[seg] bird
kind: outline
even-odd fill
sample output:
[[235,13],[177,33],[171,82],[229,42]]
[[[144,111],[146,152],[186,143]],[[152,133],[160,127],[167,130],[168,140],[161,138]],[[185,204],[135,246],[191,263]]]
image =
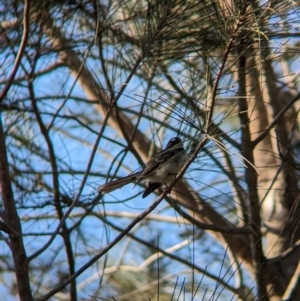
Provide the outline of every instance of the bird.
[[142,196],[144,198],[163,185],[167,185],[171,183],[175,177],[182,168],[188,159],[188,155],[183,145],[182,140],[178,137],[172,137],[169,141],[164,149],[148,162],[147,162],[142,170],[128,175],[120,179],[115,180],[102,185],[97,188],[98,192],[103,193],[107,193],[111,192],[128,184],[132,182],[136,182],[135,185],[143,181],[147,182],[148,185]]

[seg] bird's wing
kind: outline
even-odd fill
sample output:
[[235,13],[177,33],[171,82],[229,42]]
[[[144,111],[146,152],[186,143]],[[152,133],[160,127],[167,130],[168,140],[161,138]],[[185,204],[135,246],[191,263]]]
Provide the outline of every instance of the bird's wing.
[[144,169],[141,173],[139,177],[137,177],[137,181],[136,184],[145,179],[155,171],[161,165],[168,162],[170,160],[176,155],[177,155],[177,152],[173,150],[165,150],[161,152],[155,157],[155,159],[149,161],[146,165]]
[[150,161],[146,164],[145,168],[141,173],[137,180],[136,184],[143,180],[153,173],[158,167],[160,163],[159,161],[153,160],[151,161]]

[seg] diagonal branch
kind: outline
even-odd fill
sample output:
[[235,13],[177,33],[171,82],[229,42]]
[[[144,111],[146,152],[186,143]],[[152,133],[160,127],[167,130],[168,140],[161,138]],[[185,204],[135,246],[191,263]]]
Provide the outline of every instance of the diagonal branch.
[[29,34],[29,20],[30,4],[30,0],[25,0],[23,18],[23,34],[20,46],[17,55],[12,71],[8,79],[7,80],[2,92],[1,91],[0,98],[0,104],[6,96],[9,90],[11,85],[13,82],[18,69],[25,49],[27,42]]
[[165,196],[167,192],[164,192],[154,203],[143,212],[134,219],[123,231],[119,234],[105,247],[97,254],[93,257],[73,274],[68,278],[59,284],[45,295],[36,299],[36,301],[45,301],[47,300],[56,293],[62,289],[72,281],[78,277],[80,275],[94,263],[111,249],[124,237],[131,231],[133,227],[139,223],[141,221],[158,206]]
[[231,35],[231,37],[228,43],[223,56],[223,59],[220,66],[212,89],[211,102],[209,106],[210,108],[208,111],[208,113],[205,127],[205,131],[210,134],[210,129],[212,126],[213,110],[215,106],[216,99],[217,93],[219,87],[219,83],[223,74],[224,69],[229,55],[239,31],[243,23],[243,19],[247,8],[248,7],[248,3],[249,2],[245,1],[243,9],[240,13],[240,14],[239,18]]
[[253,147],[254,147],[268,135],[271,129],[275,126],[278,121],[285,113],[300,97],[300,93],[296,94],[291,100],[287,102],[277,115],[274,117],[272,121],[262,132],[252,143]]

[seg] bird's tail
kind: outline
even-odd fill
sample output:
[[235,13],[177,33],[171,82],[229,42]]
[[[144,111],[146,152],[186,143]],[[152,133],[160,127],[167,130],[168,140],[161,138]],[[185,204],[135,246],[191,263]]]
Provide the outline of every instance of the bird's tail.
[[108,193],[124,186],[134,181],[140,176],[140,172],[136,172],[138,173],[131,174],[127,176],[117,180],[112,181],[108,183],[102,185],[97,188],[98,192],[107,193]]

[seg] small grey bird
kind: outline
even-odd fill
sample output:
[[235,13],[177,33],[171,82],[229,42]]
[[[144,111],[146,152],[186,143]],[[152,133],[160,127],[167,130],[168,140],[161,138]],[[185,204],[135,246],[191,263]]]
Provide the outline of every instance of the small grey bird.
[[144,198],[161,186],[170,184],[179,171],[180,171],[186,162],[188,158],[188,156],[185,150],[182,142],[179,137],[175,137],[170,139],[165,149],[147,163],[141,171],[130,174],[127,176],[117,180],[110,182],[98,187],[97,191],[104,193],[108,193],[116,189],[135,181],[137,185],[142,181],[146,181],[148,185],[142,196]]

